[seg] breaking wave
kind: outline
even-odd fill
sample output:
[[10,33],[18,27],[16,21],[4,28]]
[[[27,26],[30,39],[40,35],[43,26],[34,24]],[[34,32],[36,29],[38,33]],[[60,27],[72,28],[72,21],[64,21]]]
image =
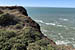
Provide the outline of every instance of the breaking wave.
[[51,25],[55,26],[57,24],[53,23],[44,23],[47,25]]
[[[59,25],[57,21],[57,23],[55,22],[51,23],[47,23],[41,20],[35,20],[36,22],[43,23],[43,24],[55,26],[60,27],[67,27],[65,26],[60,24]],[[66,19],[65,18],[65,20],[66,20]]]
[[59,18],[59,20],[65,21],[69,21],[69,19]]
[[66,45],[72,42],[69,41],[67,40],[62,41],[64,40],[57,40],[56,43],[58,45],[63,45],[61,44]]
[[44,23],[42,20],[34,20],[37,22]]

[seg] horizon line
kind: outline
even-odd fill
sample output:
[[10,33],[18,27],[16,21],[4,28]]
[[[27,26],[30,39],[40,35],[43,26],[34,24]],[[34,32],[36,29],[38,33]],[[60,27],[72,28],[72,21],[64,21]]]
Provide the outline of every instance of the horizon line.
[[75,8],[75,7],[53,7],[41,6],[22,6],[25,7],[31,7],[40,8],[38,7],[43,8]]
[[75,8],[75,7],[67,7],[63,6],[65,7],[61,6],[31,6],[19,5],[0,5],[1,6],[18,6],[29,7],[35,7],[35,8],[39,7],[44,8],[42,7],[47,8],[45,7],[52,8]]

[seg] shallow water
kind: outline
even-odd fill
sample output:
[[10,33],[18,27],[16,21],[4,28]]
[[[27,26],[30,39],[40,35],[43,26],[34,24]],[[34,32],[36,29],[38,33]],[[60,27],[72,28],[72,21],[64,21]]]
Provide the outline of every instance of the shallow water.
[[36,21],[38,24],[39,22],[40,27],[41,25],[41,30],[45,35],[46,36],[47,36],[52,39],[56,42],[56,44],[60,45],[63,44],[67,45],[71,45],[75,46],[75,8],[56,8],[42,7],[26,7],[27,10],[30,17]]

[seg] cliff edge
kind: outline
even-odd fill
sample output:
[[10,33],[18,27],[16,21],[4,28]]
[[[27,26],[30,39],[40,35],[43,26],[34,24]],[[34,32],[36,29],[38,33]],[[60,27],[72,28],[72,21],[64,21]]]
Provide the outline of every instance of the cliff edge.
[[0,50],[60,50],[59,47],[57,47],[55,43],[54,44],[53,40],[49,39],[41,33],[39,24],[37,23],[28,16],[26,9],[21,6],[0,6]]

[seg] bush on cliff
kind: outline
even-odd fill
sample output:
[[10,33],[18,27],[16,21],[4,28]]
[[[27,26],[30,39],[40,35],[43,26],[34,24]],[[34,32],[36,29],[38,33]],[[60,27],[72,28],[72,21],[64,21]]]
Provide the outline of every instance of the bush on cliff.
[[1,14],[0,17],[0,25],[2,26],[15,25],[17,22],[18,24],[18,19],[16,19],[14,15],[11,15],[7,13],[5,14]]
[[[53,48],[52,45],[48,42],[50,41],[46,41],[46,39],[43,39],[39,40],[34,43],[30,43],[28,47],[28,50],[55,50],[54,46]],[[34,48],[34,46],[35,46],[35,47]]]
[[[35,29],[31,27],[27,27],[23,30],[21,30],[17,32],[18,31],[13,30],[9,31],[10,30],[7,30],[3,29],[5,30],[0,30],[0,50],[26,50],[28,48],[28,50],[33,50],[31,49],[36,48],[34,50],[36,49],[37,50],[39,49],[44,50],[50,49],[54,50],[53,47],[49,45],[49,41],[46,40],[41,38],[41,33],[37,31],[35,31]],[[32,38],[32,36],[33,36],[33,37]],[[34,47],[34,45],[35,45],[35,46]],[[29,47],[27,47],[27,46],[28,46]]]

